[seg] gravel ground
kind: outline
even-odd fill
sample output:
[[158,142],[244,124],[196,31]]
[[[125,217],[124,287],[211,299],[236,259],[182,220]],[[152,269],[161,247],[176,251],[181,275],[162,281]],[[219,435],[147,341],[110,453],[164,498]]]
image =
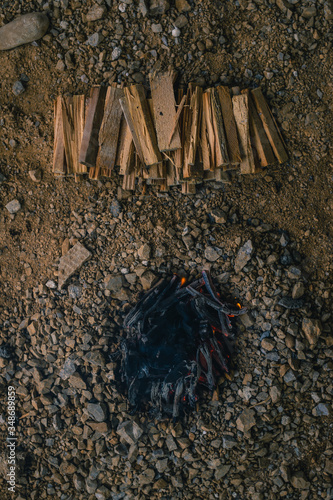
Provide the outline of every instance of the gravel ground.
[[[0,385],[3,403],[0,407],[0,498],[118,499],[150,498],[173,499],[329,499],[333,497],[332,396],[332,168],[330,156],[332,145],[332,3],[327,1],[297,2],[259,0],[234,2],[167,0],[138,1],[50,2],[1,2],[0,21],[3,25],[19,14],[43,10],[50,19],[50,29],[40,41],[0,54],[2,73],[0,95],[0,263],[2,294],[0,300]],[[88,93],[91,85],[110,81],[146,83],[149,71],[171,65],[179,71],[179,85],[194,80],[204,86],[220,83],[245,87],[262,86],[286,140],[290,161],[256,176],[243,177],[233,176],[222,186],[202,185],[194,197],[181,196],[178,187],[163,195],[154,191],[129,193],[120,190],[118,176],[96,182],[52,178],[53,100],[58,93]],[[221,293],[238,299],[250,312],[240,318],[235,367],[230,380],[220,381],[219,394],[207,395],[198,410],[176,424],[166,420],[153,422],[145,415],[129,415],[126,400],[116,391],[113,381],[115,368],[109,359],[124,334],[120,326],[127,311],[158,278],[176,272],[191,279],[204,269],[209,267]],[[16,492],[8,492],[6,397],[8,385],[16,388]],[[90,258],[58,289],[59,261],[66,252],[80,243],[90,252]]]

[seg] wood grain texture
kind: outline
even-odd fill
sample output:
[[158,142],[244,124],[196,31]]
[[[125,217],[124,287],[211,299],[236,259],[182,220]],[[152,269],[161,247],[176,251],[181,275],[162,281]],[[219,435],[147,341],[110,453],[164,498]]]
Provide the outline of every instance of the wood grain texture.
[[236,124],[233,112],[232,101],[229,89],[228,87],[218,86],[216,89],[218,93],[222,112],[224,127],[227,141],[227,145],[229,158],[231,164],[239,164],[241,160]]
[[116,159],[116,155],[122,115],[122,110],[119,99],[123,97],[123,90],[115,87],[116,86],[110,86],[107,90],[105,101],[104,112],[98,138],[99,142],[99,147],[96,161],[96,165],[101,168],[105,168],[111,171],[114,167]]
[[144,161],[144,163],[148,166],[161,162],[162,158],[161,154],[158,148],[156,135],[150,113],[143,86],[141,85],[133,85],[124,89],[125,98],[129,111],[131,115],[135,132],[140,145]]
[[227,142],[225,133],[224,128],[222,112],[219,96],[217,89],[213,88],[210,89],[211,101],[213,124],[215,139],[216,168],[220,168],[229,164],[229,156],[227,146]]
[[276,125],[275,121],[264,96],[260,88],[258,88],[251,91],[252,96],[257,110],[267,136],[274,153],[280,164],[288,160],[288,155],[284,145],[282,137]]
[[[172,151],[180,148],[181,144],[179,130],[176,124],[173,135],[172,133],[176,117],[176,104],[173,86],[174,76],[171,71],[163,73],[155,73],[150,78],[150,84],[153,106],[154,119],[159,151]],[[172,135],[171,140],[170,139],[171,133]]]
[[65,176],[67,173],[67,169],[65,152],[64,141],[63,129],[62,108],[62,97],[58,96],[54,103],[54,138],[53,161],[53,171],[54,175],[59,176]]
[[240,170],[242,174],[247,174],[254,173],[256,169],[255,161],[254,158],[250,139],[249,122],[248,99],[247,95],[234,95],[232,100],[233,106],[234,115],[236,123],[240,147],[241,156],[242,160],[240,164]]
[[85,166],[79,164],[79,152],[82,139],[84,124],[85,105],[84,103],[85,99],[83,95],[79,95],[72,97],[64,97],[62,100],[62,113],[63,133],[64,145],[67,169],[67,174],[82,174],[88,172]]
[[106,87],[95,86],[91,88],[89,105],[86,114],[86,118],[82,141],[79,156],[79,162],[91,168],[96,166],[96,161],[98,152],[99,142],[98,137],[101,124],[103,117],[106,92]]
[[267,136],[264,129],[263,125],[253,101],[250,90],[247,89],[241,92],[248,96],[249,111],[249,115],[250,135],[252,145],[256,152],[258,160],[259,166],[256,171],[259,171],[264,167],[274,164],[276,161],[274,154]]

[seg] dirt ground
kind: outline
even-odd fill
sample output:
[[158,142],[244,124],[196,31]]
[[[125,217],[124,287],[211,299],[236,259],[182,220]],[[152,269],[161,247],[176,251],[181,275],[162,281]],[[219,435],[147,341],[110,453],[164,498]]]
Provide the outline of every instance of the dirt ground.
[[[76,183],[73,178],[57,179],[52,174],[53,125],[53,101],[58,94],[87,93],[93,84],[108,83],[113,76],[120,82],[146,81],[151,68],[172,66],[178,71],[180,84],[195,80],[205,86],[221,83],[230,87],[238,85],[242,88],[261,86],[281,129],[289,155],[289,161],[252,176],[238,176],[218,190],[208,204],[210,208],[228,206],[239,222],[229,230],[244,236],[248,227],[263,223],[271,225],[274,230],[287,232],[302,256],[309,294],[315,300],[319,289],[331,290],[333,263],[333,166],[332,159],[333,73],[332,34],[330,30],[329,2],[313,2],[317,13],[309,17],[301,4],[263,0],[252,2],[189,1],[189,10],[176,9],[174,5],[161,16],[141,15],[137,2],[96,2],[106,7],[103,18],[94,22],[84,22],[84,16],[94,2],[57,1],[5,3],[0,8],[0,24],[5,24],[21,13],[44,9],[50,19],[50,30],[40,41],[0,53],[0,304],[0,311],[19,311],[21,299],[33,288],[55,277],[56,265],[64,240],[70,235],[72,245],[78,240],[73,231],[78,216],[88,210],[91,202],[105,206],[105,220],[109,218],[108,201],[118,194],[119,177],[115,174],[112,178]],[[163,202],[151,188],[149,205],[151,212],[150,222],[154,228],[163,218],[165,227],[176,228],[178,215],[187,210],[190,202],[195,220],[195,198],[182,197],[183,205],[164,213]],[[187,19],[176,45],[170,33],[181,12]],[[136,210],[139,192],[120,200],[126,211]],[[12,199],[19,199],[22,209],[12,217],[5,207]],[[96,47],[85,44],[86,39],[95,32],[103,33],[103,41]],[[138,217],[133,224],[144,237],[151,228]],[[13,84],[20,79],[24,81],[25,91],[17,97],[12,90]],[[42,170],[42,182],[36,183],[30,178],[29,170]],[[122,48],[122,58],[112,61],[110,54],[116,45]],[[152,32],[152,23],[161,23],[162,33]],[[64,68],[59,71],[58,60],[65,60]],[[161,38],[164,33],[168,41],[167,47]],[[329,291],[326,306],[332,301]]]

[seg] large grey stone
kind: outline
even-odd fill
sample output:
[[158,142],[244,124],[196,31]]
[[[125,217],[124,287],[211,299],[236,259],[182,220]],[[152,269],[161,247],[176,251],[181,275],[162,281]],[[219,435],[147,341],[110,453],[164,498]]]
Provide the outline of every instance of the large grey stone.
[[101,422],[105,421],[105,420],[107,416],[105,408],[103,404],[99,403],[96,404],[92,403],[88,403],[87,408],[88,415],[96,421]]
[[44,36],[49,26],[49,19],[45,14],[39,12],[35,13],[30,13],[18,17],[9,23],[0,28],[0,50],[8,50],[37,40]]
[[58,274],[58,288],[61,289],[69,278],[91,257],[91,253],[80,243],[78,241],[60,260]]
[[10,214],[15,214],[21,209],[21,205],[19,201],[16,199],[14,199],[6,205],[6,208]]
[[213,262],[219,259],[222,254],[222,250],[219,248],[217,247],[207,246],[204,253],[206,259],[209,261]]

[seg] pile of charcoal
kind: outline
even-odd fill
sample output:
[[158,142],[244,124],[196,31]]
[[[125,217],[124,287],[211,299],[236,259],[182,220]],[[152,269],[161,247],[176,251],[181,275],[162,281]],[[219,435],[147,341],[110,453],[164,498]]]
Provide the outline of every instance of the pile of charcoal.
[[164,415],[171,416],[175,419],[196,406],[201,390],[213,391],[222,375],[229,372],[233,353],[236,330],[234,318],[244,313],[245,309],[238,304],[234,306],[222,301],[213,284],[209,273],[204,271],[201,278],[189,284],[175,275],[169,280],[162,280],[142,298],[126,316],[124,324],[127,334],[112,359],[119,360],[116,378],[127,396],[131,411],[149,411],[152,416],[159,418]]

